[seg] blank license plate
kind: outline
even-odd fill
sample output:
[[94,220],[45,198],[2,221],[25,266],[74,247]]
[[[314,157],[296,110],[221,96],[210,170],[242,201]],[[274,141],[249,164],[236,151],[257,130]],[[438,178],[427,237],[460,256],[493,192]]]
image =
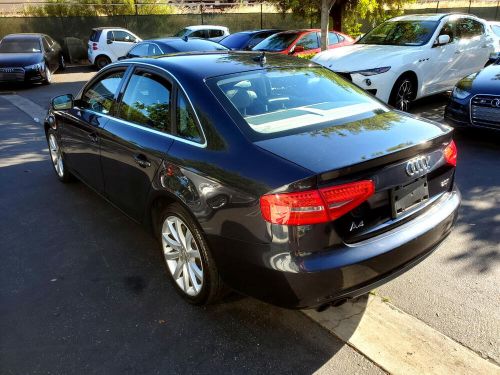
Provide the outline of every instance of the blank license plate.
[[407,185],[399,186],[391,190],[391,197],[392,217],[396,218],[411,209],[427,200],[429,197],[427,178],[425,176]]

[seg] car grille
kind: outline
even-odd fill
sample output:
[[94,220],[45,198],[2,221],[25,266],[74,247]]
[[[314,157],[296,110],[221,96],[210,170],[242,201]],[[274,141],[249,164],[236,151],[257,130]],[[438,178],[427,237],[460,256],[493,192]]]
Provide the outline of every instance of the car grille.
[[25,71],[23,68],[17,67],[2,67],[4,68],[0,68],[0,81],[24,81],[25,75]]
[[492,95],[477,95],[472,98],[471,103],[471,120],[472,124],[480,126],[493,127],[500,128],[500,96]]
[[350,74],[351,73],[341,72],[334,72],[337,74],[341,76],[345,79],[352,82],[352,78]]

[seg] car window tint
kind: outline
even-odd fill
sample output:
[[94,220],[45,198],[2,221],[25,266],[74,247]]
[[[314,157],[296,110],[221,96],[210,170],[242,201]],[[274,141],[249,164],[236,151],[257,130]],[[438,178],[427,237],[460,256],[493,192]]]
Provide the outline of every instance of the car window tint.
[[139,57],[148,56],[149,54],[149,43],[142,43],[134,47],[130,50],[128,54],[131,56],[135,57],[135,56]]
[[207,30],[195,30],[197,31],[193,31],[190,35],[189,33],[189,37],[196,37],[203,38],[207,38],[208,36]]
[[344,41],[345,39],[345,37],[339,34],[336,34],[338,38],[339,42],[340,43]]
[[328,33],[329,45],[333,45],[339,43],[339,40],[337,34],[333,32],[330,32]]
[[275,34],[274,30],[273,32],[269,32],[263,33],[258,34],[251,39],[248,43],[248,44],[247,48],[250,49],[254,47],[259,43],[270,36],[274,34]]
[[101,34],[101,30],[93,30],[90,35],[89,40],[93,42],[98,42]]
[[450,38],[450,42],[453,42],[455,37],[455,30],[454,32],[455,26],[453,21],[448,21],[448,22],[444,24],[439,34],[440,35],[448,35]]
[[100,113],[107,114],[111,112],[114,104],[114,96],[117,91],[124,74],[124,70],[113,72],[96,82],[84,91],[81,100],[82,106],[84,107]]
[[149,72],[143,71],[137,71],[131,77],[126,89],[120,106],[119,117],[125,120],[142,125],[147,126],[165,132],[170,132],[171,128],[170,102],[171,88],[171,84],[167,81]]
[[123,42],[132,42],[136,39],[130,34],[122,30],[115,30],[114,32],[113,30],[114,40],[114,41]]
[[479,22],[470,18],[460,18],[456,24],[456,37],[459,39],[467,39],[472,38],[476,36],[480,36],[484,31],[483,25]]
[[51,48],[47,40],[45,39],[47,38],[42,38],[42,43],[45,51],[49,51]]
[[317,37],[317,33],[313,32],[312,32],[301,37],[297,43],[298,44],[295,45],[304,47],[305,50],[307,50],[319,48],[318,38]]
[[161,49],[155,44],[149,44],[148,53],[149,56],[153,56],[162,55],[163,53]]
[[176,129],[176,134],[179,136],[188,140],[200,143],[202,142],[202,138],[199,130],[196,124],[195,116],[189,104],[187,99],[182,91],[178,91]]
[[212,38],[223,36],[224,34],[222,30],[218,30],[213,29],[209,30],[209,37]]

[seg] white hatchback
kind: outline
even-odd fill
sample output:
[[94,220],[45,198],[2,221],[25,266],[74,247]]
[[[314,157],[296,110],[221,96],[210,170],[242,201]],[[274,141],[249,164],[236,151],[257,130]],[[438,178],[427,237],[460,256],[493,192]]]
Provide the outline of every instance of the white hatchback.
[[208,39],[213,41],[218,42],[230,34],[229,29],[223,26],[209,25],[195,25],[191,26],[188,26],[173,35],[176,37],[185,37],[194,38],[192,37]]
[[126,55],[135,43],[142,41],[143,40],[129,30],[122,28],[115,28],[105,27],[103,28],[94,28],[89,38],[88,47],[88,59],[90,63],[95,65],[99,69],[100,69],[112,62],[117,61],[119,57]]
[[393,18],[381,24],[366,34],[355,44],[319,53],[312,60],[338,73],[379,98],[399,109],[407,111],[412,100],[452,89],[458,80],[483,68],[494,50],[491,29],[484,20],[471,15],[445,14],[424,14],[422,15],[409,15]]

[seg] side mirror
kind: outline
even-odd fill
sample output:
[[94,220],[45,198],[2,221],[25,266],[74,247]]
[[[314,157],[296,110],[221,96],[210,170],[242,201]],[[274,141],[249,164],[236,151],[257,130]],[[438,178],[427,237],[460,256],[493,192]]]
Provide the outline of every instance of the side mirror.
[[51,102],[51,105],[54,110],[68,110],[72,108],[73,108],[73,103],[74,99],[72,94],[67,94],[65,95],[61,95],[53,98]]
[[296,53],[300,53],[305,51],[305,48],[302,46],[297,45],[292,49],[294,50],[290,51],[291,54]]
[[112,44],[113,42],[113,40],[109,39],[107,39],[107,44]]
[[435,46],[441,46],[449,43],[451,39],[449,35],[443,34],[445,35],[439,35],[435,43]]

